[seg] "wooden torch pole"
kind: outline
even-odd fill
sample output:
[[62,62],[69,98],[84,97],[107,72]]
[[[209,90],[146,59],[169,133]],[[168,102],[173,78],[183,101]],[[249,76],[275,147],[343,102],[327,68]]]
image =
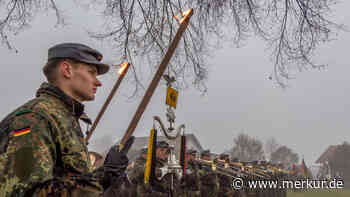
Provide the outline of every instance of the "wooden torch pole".
[[120,144],[119,149],[122,149],[124,144],[127,140],[133,133],[139,121],[149,102],[163,74],[166,69],[169,62],[181,38],[189,23],[190,18],[193,14],[193,9],[190,9],[183,14],[183,18],[179,21],[180,25],[178,30],[165,55],[161,62],[157,71],[151,83],[146,91],[144,96],[141,102],[138,107],[136,112],[125,133],[122,139]]
[[130,64],[128,62],[124,62],[126,63],[123,63],[121,68],[120,69],[120,75],[118,79],[110,93],[100,111],[99,112],[99,113],[92,125],[91,129],[87,132],[87,135],[85,139],[85,141],[88,145],[88,142],[93,133],[97,126],[106,109],[111,101],[113,97],[117,91],[121,83],[129,68]]

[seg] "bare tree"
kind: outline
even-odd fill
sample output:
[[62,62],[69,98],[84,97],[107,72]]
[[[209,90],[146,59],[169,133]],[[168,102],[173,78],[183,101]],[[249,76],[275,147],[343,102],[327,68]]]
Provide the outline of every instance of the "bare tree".
[[233,139],[234,144],[232,148],[231,153],[232,158],[236,158],[240,160],[241,161],[245,161],[264,160],[265,158],[263,148],[263,143],[259,140],[255,138],[249,136],[243,133],[241,133],[236,137]]
[[55,13],[57,21],[56,22],[57,25],[64,24],[64,18],[61,12],[56,5],[55,0],[10,0],[0,0],[0,40],[2,44],[6,45],[8,49],[13,50],[17,52],[16,48],[12,45],[8,35],[11,34],[17,35],[20,32],[30,27],[30,24],[37,14],[43,11],[53,10]]
[[286,146],[280,146],[276,151],[271,154],[271,156],[270,161],[273,163],[281,163],[285,165],[283,166],[291,166],[294,164],[298,163],[299,158],[298,154],[293,152],[291,149]]
[[[344,142],[344,143],[337,146],[333,154],[330,156],[329,163],[330,169],[331,167],[332,176],[336,176],[338,175],[343,179],[346,184],[350,179],[350,170],[349,168],[350,164],[350,160],[349,156],[350,152],[350,145],[348,142]],[[345,185],[348,186],[349,184]]]
[[264,148],[267,159],[268,160],[272,159],[271,158],[271,154],[277,150],[280,146],[280,144],[278,144],[276,139],[273,137],[269,138],[265,143],[265,144]]
[[[170,41],[174,38],[178,25],[173,17],[189,8],[194,8],[195,14],[187,31],[167,71],[178,79],[177,87],[186,87],[190,78],[192,83],[202,91],[206,90],[204,83],[207,76],[208,68],[207,59],[211,50],[219,46],[220,41],[230,39],[239,47],[248,37],[254,35],[259,37],[267,42],[274,65],[274,72],[269,78],[274,80],[284,88],[285,80],[291,78],[290,69],[322,68],[311,59],[317,46],[331,40],[333,34],[343,27],[332,22],[329,18],[331,11],[331,6],[338,2],[334,0],[165,0],[161,1],[151,0],[146,1],[140,0],[93,0],[92,3],[105,3],[106,30],[102,32],[89,33],[95,38],[109,41],[120,55],[120,59],[126,59],[132,62],[138,60],[138,64],[133,64],[133,75],[137,85],[143,85],[138,81],[137,65],[144,64],[149,65],[151,69],[155,68],[164,54]],[[11,32],[16,33],[26,28],[39,10],[54,10],[59,24],[63,20],[54,0],[47,1],[41,0],[0,0],[0,7],[5,14],[0,20],[0,36],[3,43],[12,48],[7,36]]]
[[342,27],[330,21],[327,16],[331,11],[330,6],[337,2],[333,0],[243,0],[168,0],[160,1],[124,0],[107,0],[105,14],[111,22],[109,26],[112,30],[94,37],[102,39],[112,39],[115,47],[121,51],[123,58],[133,59],[135,57],[148,60],[149,65],[154,66],[164,54],[169,43],[174,36],[178,25],[173,21],[174,16],[188,8],[194,8],[196,16],[191,19],[191,25],[184,37],[183,41],[168,70],[178,78],[185,79],[189,74],[194,77],[193,84],[202,85],[203,80],[206,79],[208,66],[205,60],[212,48],[217,48],[217,43],[224,38],[231,38],[238,47],[248,36],[255,35],[265,40],[269,46],[274,64],[274,75],[269,76],[284,88],[284,79],[291,79],[289,68],[303,69],[308,67],[321,68],[311,60],[313,53],[319,44],[329,41],[332,33]]

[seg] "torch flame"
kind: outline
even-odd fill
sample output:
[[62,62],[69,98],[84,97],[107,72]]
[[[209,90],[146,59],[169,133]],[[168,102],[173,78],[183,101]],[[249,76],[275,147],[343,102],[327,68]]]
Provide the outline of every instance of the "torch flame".
[[129,65],[129,64],[130,63],[126,62],[122,64],[121,67],[118,72],[120,75],[123,74],[124,74],[124,72]]
[[178,21],[179,21],[180,24],[182,24],[187,17],[192,13],[193,9],[190,9],[186,11],[181,13],[181,19],[179,20],[180,17],[178,16],[174,16],[174,18]]

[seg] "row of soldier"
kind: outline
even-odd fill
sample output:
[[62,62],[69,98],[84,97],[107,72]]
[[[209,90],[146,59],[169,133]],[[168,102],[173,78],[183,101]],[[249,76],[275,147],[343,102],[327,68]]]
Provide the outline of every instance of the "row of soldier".
[[[188,150],[186,153],[187,164],[186,173],[181,179],[176,181],[174,190],[175,191],[170,191],[169,177],[163,173],[163,168],[166,164],[169,152],[169,144],[164,141],[157,142],[156,159],[156,169],[155,171],[156,179],[152,181],[152,186],[144,183],[144,175],[147,158],[147,148],[142,149],[138,158],[129,165],[127,172],[129,179],[132,184],[136,185],[134,193],[135,196],[170,196],[169,192],[173,192],[174,196],[224,196],[232,196],[232,194],[226,191],[233,191],[229,180],[226,180],[227,184],[223,187],[224,185],[220,184],[220,178],[211,168],[197,165],[194,162],[197,152],[194,150]],[[201,159],[210,160],[210,151],[205,151],[201,153]],[[219,195],[219,192],[223,193]]]
[[[163,140],[157,143],[155,169],[156,179],[152,180],[152,184],[145,184],[144,177],[147,159],[147,148],[141,149],[139,154],[135,160],[129,164],[126,172],[127,178],[122,181],[119,188],[116,188],[116,194],[124,194],[121,196],[139,196],[143,197],[154,196],[172,196],[195,197],[199,196],[206,197],[211,197],[218,196],[222,197],[245,196],[285,196],[285,191],[281,193],[275,192],[266,193],[249,190],[237,190],[232,187],[233,176],[228,173],[223,173],[214,168],[213,165],[207,165],[212,162],[211,155],[209,149],[200,153],[200,157],[198,159],[198,151],[191,149],[186,151],[186,169],[184,175],[179,179],[175,179],[174,190],[170,191],[170,182],[169,177],[164,172],[165,167],[169,153],[169,144]],[[229,155],[225,154],[221,154],[218,159],[224,161],[229,159]]]

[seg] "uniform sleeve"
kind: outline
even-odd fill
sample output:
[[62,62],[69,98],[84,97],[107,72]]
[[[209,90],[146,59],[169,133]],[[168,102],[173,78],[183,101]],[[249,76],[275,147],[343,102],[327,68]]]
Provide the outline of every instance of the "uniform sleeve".
[[53,178],[53,167],[55,163],[55,147],[51,135],[50,127],[46,119],[35,113],[31,112],[15,116],[10,126],[9,141],[6,154],[7,158],[5,164],[5,177],[8,187],[15,191],[21,192],[33,187],[37,183],[43,182]]
[[99,196],[102,190],[100,186],[99,181],[93,174],[78,174],[69,178],[55,177],[53,172],[56,164],[56,145],[50,124],[47,119],[40,115],[32,112],[15,117],[11,125],[10,138],[7,153],[8,157],[6,167],[8,169],[5,176],[9,185],[8,188],[9,193],[33,194],[33,196],[49,196],[53,194],[56,196],[65,196],[69,194],[77,196],[83,196],[92,197]]

